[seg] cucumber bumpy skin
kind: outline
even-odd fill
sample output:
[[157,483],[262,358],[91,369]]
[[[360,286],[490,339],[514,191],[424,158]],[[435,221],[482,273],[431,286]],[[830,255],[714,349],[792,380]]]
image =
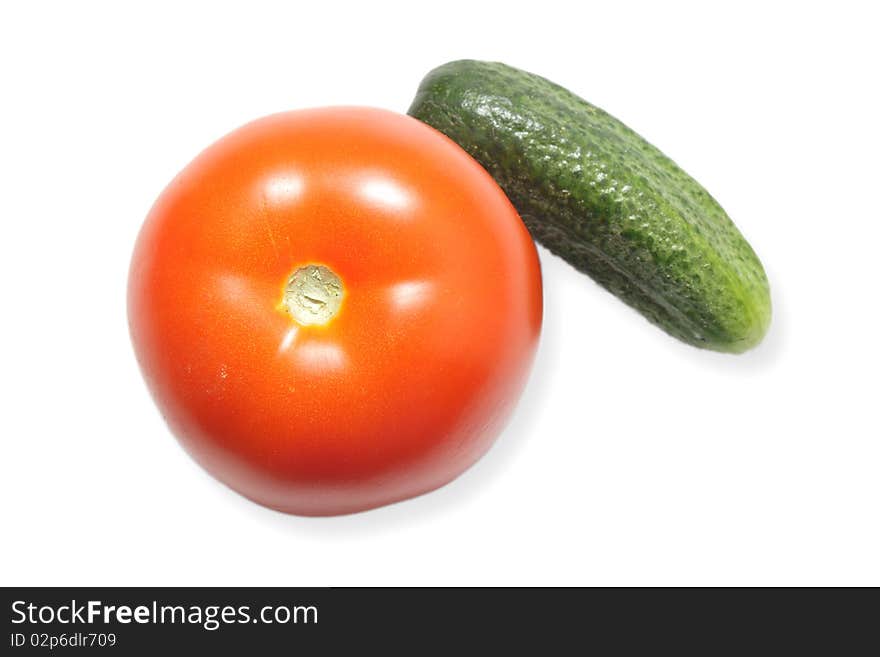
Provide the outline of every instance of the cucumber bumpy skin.
[[430,72],[422,82],[408,113],[452,138],[486,168],[509,197],[537,241],[612,292],[670,334],[690,344],[718,351],[740,353],[760,343],[769,325],[771,312],[769,285],[760,260],[719,204],[694,180],[666,156],[618,120],[565,89],[541,77],[498,63],[465,60],[448,63]]

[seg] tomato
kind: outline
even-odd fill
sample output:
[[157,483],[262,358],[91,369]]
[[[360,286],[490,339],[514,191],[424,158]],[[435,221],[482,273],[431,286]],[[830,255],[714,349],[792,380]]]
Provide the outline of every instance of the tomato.
[[254,501],[281,511],[305,515],[344,514],[391,503],[432,490],[454,479],[488,451],[524,386],[540,333],[542,310],[540,268],[534,244],[514,208],[492,178],[466,153],[440,133],[410,117],[368,108],[327,108],[284,113],[257,120],[229,134],[204,151],[175,178],[156,201],[138,237],[129,273],[128,306],[131,336],[145,380],[168,425],[191,456],[216,478]]

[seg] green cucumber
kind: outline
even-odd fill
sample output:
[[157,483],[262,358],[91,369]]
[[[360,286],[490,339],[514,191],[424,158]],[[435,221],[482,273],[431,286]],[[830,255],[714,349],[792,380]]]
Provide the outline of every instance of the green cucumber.
[[423,80],[408,113],[447,135],[480,162],[501,186],[519,212],[536,241],[594,279],[674,337],[699,347],[737,353],[759,344],[770,323],[771,308],[768,281],[759,259],[720,205],[700,185],[661,152],[614,117],[544,78],[498,63],[464,60],[449,63],[430,72]]

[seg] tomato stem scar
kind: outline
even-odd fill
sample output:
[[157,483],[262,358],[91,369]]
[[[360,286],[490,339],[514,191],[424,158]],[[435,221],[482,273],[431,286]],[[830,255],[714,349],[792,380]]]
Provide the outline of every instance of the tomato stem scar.
[[338,313],[344,294],[344,287],[341,280],[335,272],[323,265],[308,264],[295,270],[287,279],[283,296],[283,306],[295,321],[302,325],[325,325]]

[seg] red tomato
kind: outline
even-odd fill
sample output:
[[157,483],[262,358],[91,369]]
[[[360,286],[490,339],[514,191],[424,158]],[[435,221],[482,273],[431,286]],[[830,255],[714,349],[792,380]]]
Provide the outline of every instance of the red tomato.
[[486,452],[503,425],[523,387],[539,337],[542,309],[540,270],[535,247],[517,213],[491,177],[459,147],[438,132],[410,117],[367,108],[331,108],[284,113],[255,121],[222,138],[191,162],[160,195],[141,230],[131,264],[128,294],[129,323],[137,357],[150,390],[173,432],[194,459],[221,481],[256,502],[286,512],[307,515],[344,514],[387,504],[432,490],[454,479]]

